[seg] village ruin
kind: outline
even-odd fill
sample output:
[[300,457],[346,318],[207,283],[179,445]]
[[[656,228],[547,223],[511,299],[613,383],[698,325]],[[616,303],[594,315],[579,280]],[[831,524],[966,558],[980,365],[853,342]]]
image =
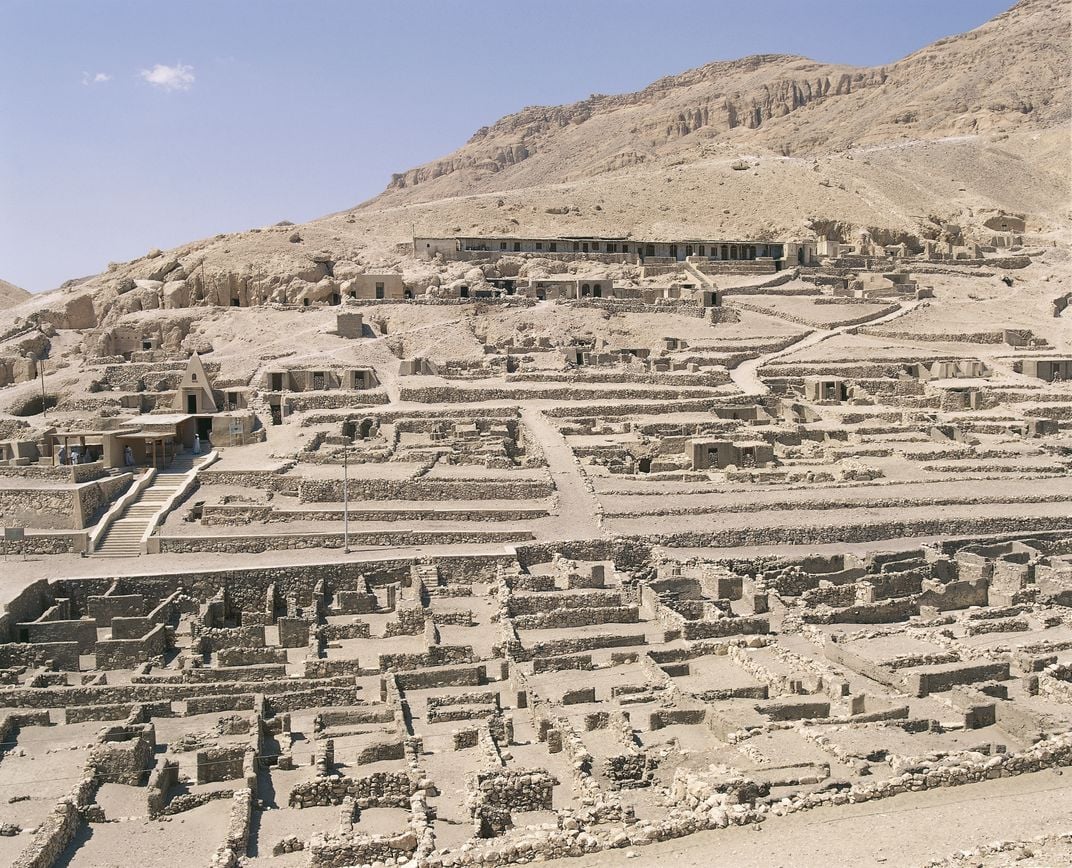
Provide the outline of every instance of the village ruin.
[[[45,313],[6,336],[7,346],[78,347],[82,388],[56,393],[27,354],[13,360],[0,489],[8,573],[0,630],[0,786],[4,790],[0,861],[27,868],[104,864],[133,823],[188,865],[492,865],[616,851],[635,857],[648,844],[803,812],[1072,766],[1072,537],[1068,531],[1072,354],[1049,333],[1006,326],[959,332],[926,315],[934,304],[995,280],[1020,281],[1050,255],[1016,233],[978,240],[951,237],[918,250],[871,241],[626,243],[604,239],[412,239],[414,269],[348,275],[333,262],[273,290],[235,279],[211,288],[189,264],[145,259],[142,277],[118,278],[120,300],[137,297],[143,312],[95,322],[74,298],[61,321]],[[261,328],[258,317],[290,316],[306,339],[252,359],[216,351],[197,317],[226,313],[228,328]]]
[[[1072,246],[1069,242],[1068,70],[1028,39],[1069,48],[1069,0],[1024,0],[986,25],[880,68],[838,66],[780,54],[714,63],[627,94],[525,109],[479,131],[453,155],[395,175],[380,198],[308,223],[280,222],[150,252],[33,297],[0,280],[0,860],[16,868],[457,868],[549,862],[566,866],[901,866],[999,868],[1072,864]],[[1032,74],[1010,69],[1005,50],[1038,59]]]

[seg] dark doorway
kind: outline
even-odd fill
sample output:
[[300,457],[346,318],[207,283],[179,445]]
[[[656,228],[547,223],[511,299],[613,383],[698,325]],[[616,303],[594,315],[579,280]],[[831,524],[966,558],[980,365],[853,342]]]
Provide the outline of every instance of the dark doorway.
[[189,394],[186,399],[187,413],[191,414],[195,414],[198,412],[197,403],[197,394]]

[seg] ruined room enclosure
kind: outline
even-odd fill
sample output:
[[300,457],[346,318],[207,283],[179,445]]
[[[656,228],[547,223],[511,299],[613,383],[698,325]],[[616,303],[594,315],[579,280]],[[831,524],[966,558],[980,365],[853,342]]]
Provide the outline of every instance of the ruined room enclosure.
[[733,825],[776,823],[786,815],[931,788],[950,787],[1072,764],[1072,547],[1066,534],[1053,532],[998,540],[941,542],[888,554],[735,559],[669,556],[632,543],[527,546],[512,555],[346,563],[36,582],[12,600],[3,616],[0,649],[0,783],[9,793],[0,856],[11,864],[95,865],[131,826],[174,849],[145,856],[145,864],[341,865],[414,860],[430,866],[520,862],[630,847]]

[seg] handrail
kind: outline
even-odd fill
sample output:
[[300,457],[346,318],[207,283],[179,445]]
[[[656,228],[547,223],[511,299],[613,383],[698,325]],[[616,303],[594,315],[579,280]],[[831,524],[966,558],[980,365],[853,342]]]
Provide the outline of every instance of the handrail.
[[220,456],[219,451],[214,449],[200,465],[194,465],[186,475],[182,484],[164,503],[161,507],[151,518],[139,544],[139,553],[148,555],[148,540],[169,513],[183,500],[190,494],[196,482],[198,472],[218,460]]
[[87,554],[93,553],[110,527],[121,514],[145,489],[155,478],[157,472],[156,468],[148,468],[121,497],[117,499],[89,533],[87,537]]

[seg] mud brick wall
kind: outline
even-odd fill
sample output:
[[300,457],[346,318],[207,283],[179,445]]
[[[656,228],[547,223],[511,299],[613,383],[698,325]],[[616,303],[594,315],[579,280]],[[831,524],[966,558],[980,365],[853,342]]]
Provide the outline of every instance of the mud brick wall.
[[[442,480],[422,478],[411,480],[381,480],[375,479],[351,480],[349,486],[351,498],[363,500],[513,500],[546,498],[554,493],[554,485],[548,478],[539,479],[465,480]],[[342,480],[302,479],[299,486],[298,497],[301,502],[342,502]]]
[[78,642],[24,643],[14,643],[0,644],[0,668],[10,668],[23,666],[36,667],[51,664],[60,671],[78,671],[80,667],[79,657],[81,652]]
[[336,596],[334,611],[340,614],[367,614],[375,611],[378,604],[375,594],[361,590],[339,590]]
[[361,725],[373,723],[392,723],[394,719],[394,709],[388,706],[377,704],[362,707],[350,708],[326,709],[319,713],[314,720],[314,732],[320,732],[327,728],[349,725]]
[[144,615],[146,610],[146,601],[144,596],[139,594],[129,594],[125,595],[90,595],[86,601],[86,610],[90,617],[95,618],[99,626],[106,627],[110,626],[115,616],[128,617]]
[[352,683],[352,679],[335,679],[346,683],[313,687],[305,690],[293,690],[293,681],[289,690],[277,692],[266,697],[268,709],[272,715],[287,712],[336,705],[354,705],[364,701],[357,686]]
[[407,860],[417,850],[418,840],[415,831],[408,830],[392,835],[314,835],[307,849],[309,865],[315,868],[335,868],[339,866],[381,864],[388,865]]
[[644,633],[638,634],[608,634],[538,642],[529,647],[523,648],[518,660],[528,660],[534,657],[550,657],[566,655],[605,648],[643,645],[647,643]]
[[251,683],[283,679],[287,677],[285,664],[252,664],[248,666],[231,668],[192,668],[184,670],[182,674],[182,681],[192,684],[222,684],[236,682]]
[[104,739],[127,738],[121,741],[106,740],[90,751],[89,763],[95,770],[97,777],[103,782],[110,782],[142,787],[151,763],[155,745],[155,736],[151,725],[147,725],[134,732],[125,726],[114,727],[105,734]]
[[280,648],[297,648],[306,646],[309,641],[311,622],[301,618],[282,617],[277,619],[276,624],[278,631]]
[[486,804],[507,809],[513,812],[552,810],[553,788],[559,785],[560,781],[543,769],[530,770],[497,770],[476,773],[467,780],[467,787],[475,797],[475,805]]
[[51,606],[53,597],[47,580],[42,579],[31,583],[6,603],[4,612],[0,614],[0,641],[19,641],[16,629],[17,624],[36,620],[45,610]]
[[264,625],[228,628],[199,628],[194,624],[194,638],[201,653],[213,653],[225,648],[253,648],[265,646]]
[[26,640],[34,644],[43,643],[76,642],[81,653],[91,653],[96,643],[96,622],[91,619],[78,619],[80,620],[40,621],[17,625],[17,629],[24,630]]
[[573,627],[612,623],[630,624],[639,622],[639,613],[636,605],[592,608],[584,607],[564,609],[532,615],[520,615],[513,620],[516,629],[525,630]]
[[[275,583],[280,599],[294,594],[301,606],[311,605],[313,589],[321,581],[331,589],[357,587],[359,574],[369,571],[368,565],[357,563],[325,563],[288,567],[272,567],[194,571],[183,574],[149,574],[125,578],[120,582],[124,593],[142,593],[149,599],[163,599],[183,587],[193,597],[208,600],[225,588],[230,611],[257,611],[263,609],[267,588]],[[103,594],[112,583],[110,579],[82,579],[75,581],[59,580],[52,586],[56,595],[70,598],[83,608],[88,594]],[[410,558],[376,563],[376,572],[385,576],[395,572],[408,575]]]
[[358,658],[347,658],[341,659],[333,658],[331,659],[305,659],[304,664],[304,673],[306,678],[321,678],[337,676],[357,676],[361,674],[360,664]]
[[467,667],[453,667],[427,671],[405,672],[396,675],[399,686],[402,690],[420,690],[434,687],[453,686],[478,686],[487,683],[486,667],[482,665]]
[[549,657],[537,657],[532,660],[534,674],[556,671],[569,670],[590,670],[594,668],[592,655],[584,655]]
[[59,801],[56,806],[38,827],[30,843],[19,855],[11,868],[52,868],[76,833],[82,822],[77,803],[71,798],[64,798]]
[[922,697],[934,692],[940,692],[955,686],[993,680],[1007,680],[1010,676],[1010,667],[1008,662],[969,662],[963,663],[938,664],[923,671],[905,673],[904,681],[905,689],[911,694]]
[[379,666],[381,671],[393,670],[397,672],[411,671],[428,667],[470,663],[475,662],[476,657],[471,646],[460,646],[434,645],[422,654],[403,653],[379,655]]
[[[569,607],[583,607],[590,608],[619,606],[621,602],[621,594],[616,591],[594,591],[589,593],[550,594],[546,596],[540,595],[512,595],[508,603],[509,611],[512,616],[527,615],[557,611]],[[553,582],[547,590],[554,590],[553,577],[547,576]]]
[[649,536],[639,541],[649,545],[673,547],[727,547],[795,544],[812,544],[867,542],[875,540],[950,535],[960,536],[985,535],[1022,531],[1025,521],[1030,521],[1033,531],[1041,532],[1062,529],[1068,526],[1068,518],[1058,516],[1017,516],[976,518],[938,518],[925,520],[869,522],[849,525],[804,527],[800,526],[741,528],[728,531],[714,531],[710,533],[684,533]]
[[736,635],[761,635],[769,632],[769,619],[760,617],[733,617],[714,620],[692,621],[684,621],[682,629],[684,638],[690,640],[717,638]]
[[143,663],[162,658],[167,648],[167,628],[163,625],[157,625],[141,639],[115,639],[98,641],[95,648],[96,660],[96,668],[102,670],[132,669]]
[[216,655],[216,661],[220,667],[240,667],[267,664],[285,664],[287,660],[287,654],[285,648],[266,647],[228,647],[219,649]]
[[65,709],[66,713],[65,722],[69,724],[91,721],[125,720],[140,706],[149,717],[167,717],[172,716],[171,703],[167,701],[151,703],[119,703],[83,706],[69,706]]
[[286,475],[280,470],[237,470],[231,471],[209,468],[198,472],[198,482],[203,485],[222,485],[259,488],[263,490],[277,492],[292,495],[297,493],[297,488],[300,478]]
[[317,806],[338,806],[348,797],[364,807],[409,807],[411,797],[416,790],[416,783],[407,772],[378,772],[360,778],[337,775],[321,777],[296,785],[288,795],[288,806],[298,808]]
[[164,812],[168,792],[179,783],[179,766],[177,762],[165,760],[150,774],[148,786],[147,799],[148,814],[150,818],[158,817]]
[[[344,541],[343,533],[294,533],[265,535],[177,536],[159,537],[160,553],[218,552],[238,554],[262,552],[283,549],[342,548]],[[415,531],[401,529],[349,533],[350,545],[375,546],[394,546],[406,544],[433,545],[527,541],[533,539],[532,531],[518,530]]]
[[[0,509],[10,525],[52,529],[81,529],[92,523],[110,504],[118,496],[130,486],[133,477],[130,473],[114,477],[108,477],[74,486],[51,488],[0,488]],[[13,552],[18,544],[12,543],[10,547]],[[22,546],[29,544],[23,541]]]
[[215,695],[195,697],[189,697],[186,701],[186,715],[189,716],[210,713],[215,713],[231,711],[248,711],[253,710],[255,703],[255,694],[249,693],[229,693],[224,695]]
[[849,623],[878,624],[891,623],[907,620],[919,613],[919,604],[915,598],[902,598],[870,604],[861,604],[840,608],[833,608],[820,611],[806,611],[800,616],[804,622],[818,624]]
[[329,679],[315,688],[307,690],[295,690],[294,679],[254,683],[238,682],[226,685],[170,683],[67,687],[14,688],[3,691],[3,704],[10,708],[62,708],[71,705],[89,705],[101,703],[179,701],[200,697],[218,697],[221,689],[228,689],[230,696],[257,693],[265,695],[273,714],[282,711],[337,704],[353,704],[358,700],[352,677]]
[[[371,626],[369,622],[363,621],[356,621],[346,624],[329,624],[321,625],[316,628],[317,635],[327,642],[350,639],[367,639],[371,637]],[[301,645],[308,644],[306,639]],[[280,624],[285,619],[279,619]],[[297,646],[284,646],[288,647],[299,647]]]
[[361,749],[354,759],[354,763],[359,766],[378,762],[404,759],[405,753],[402,741],[395,740],[368,745]]
[[915,595],[920,593],[922,589],[922,582],[929,579],[932,571],[928,568],[893,573],[871,574],[866,576],[862,581],[871,585],[871,591],[874,600],[878,600]]
[[238,779],[243,777],[243,766],[247,748],[243,746],[207,748],[196,753],[196,784],[201,784]]

